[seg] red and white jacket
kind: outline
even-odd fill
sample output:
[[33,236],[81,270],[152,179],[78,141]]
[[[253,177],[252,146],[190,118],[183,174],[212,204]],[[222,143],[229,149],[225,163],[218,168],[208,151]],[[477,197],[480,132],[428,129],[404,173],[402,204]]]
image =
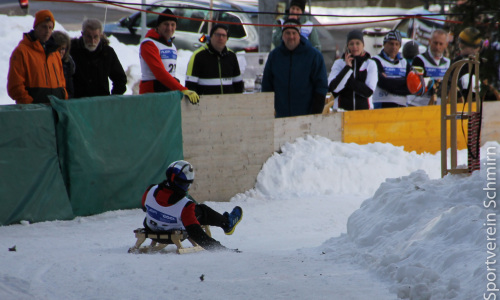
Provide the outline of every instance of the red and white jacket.
[[[195,203],[186,197],[173,197],[175,192],[174,190],[158,186],[160,185],[153,185],[145,192],[142,198],[142,206],[147,212],[146,223],[149,228],[154,231],[165,231],[177,229],[184,230],[186,226],[199,223],[194,213]],[[180,198],[180,200],[175,201]]]
[[177,57],[177,50],[174,44],[170,42],[166,42],[154,28],[148,31],[145,38],[141,43],[139,52],[142,76],[139,88],[139,94],[158,92],[180,90],[187,90],[187,88],[181,85],[175,77],[175,73]]
[[[168,205],[165,198],[170,196],[171,190],[166,190],[167,194],[164,190],[159,190],[157,185],[151,188],[145,195],[143,205],[146,209],[147,214],[146,217],[146,222],[149,228],[156,232],[161,231],[167,231],[179,229],[186,230],[182,221],[182,214],[185,206],[192,201],[185,197],[180,200],[176,203],[172,205]],[[154,195],[160,193],[157,200]]]

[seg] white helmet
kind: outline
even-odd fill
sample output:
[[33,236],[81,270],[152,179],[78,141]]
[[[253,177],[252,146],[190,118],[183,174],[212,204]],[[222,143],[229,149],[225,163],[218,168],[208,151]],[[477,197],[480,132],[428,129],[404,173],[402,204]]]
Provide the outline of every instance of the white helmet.
[[179,160],[174,162],[170,164],[166,171],[166,176],[168,184],[174,185],[182,189],[187,192],[190,186],[194,180],[194,169],[189,162],[183,160]]

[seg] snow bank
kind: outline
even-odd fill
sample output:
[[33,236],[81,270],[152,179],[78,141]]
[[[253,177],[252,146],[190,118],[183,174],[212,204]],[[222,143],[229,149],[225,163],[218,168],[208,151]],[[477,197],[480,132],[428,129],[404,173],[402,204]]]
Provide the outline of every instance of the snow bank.
[[[489,143],[482,148],[482,171],[474,173],[470,176],[456,175],[449,175],[441,179],[432,179],[422,170],[414,172],[407,176],[386,180],[371,198],[367,200],[349,217],[347,225],[347,234],[337,240],[331,240],[324,244],[331,251],[341,243],[353,243],[356,250],[350,258],[364,264],[392,282],[391,290],[401,299],[465,299],[479,299],[482,290],[488,298],[487,288],[496,286],[494,274],[488,271],[486,263],[495,264],[498,250],[489,248],[496,248],[495,239],[497,211],[483,189],[488,179],[498,181],[496,169],[487,170],[487,160],[497,162],[500,158],[499,143]],[[485,150],[489,147],[494,150],[494,154],[485,158]]]
[[435,166],[440,164],[440,157],[435,155],[411,153],[405,152],[403,148],[384,143],[373,143],[368,146],[349,143],[334,142],[326,138],[309,136],[305,138],[299,138],[293,143],[287,143],[282,148],[282,153],[276,154],[265,163],[257,178],[256,190],[267,197],[278,197],[284,194],[298,196],[315,195],[350,194],[369,196],[373,194],[379,186],[386,178],[404,176],[415,170],[421,169],[428,173],[431,178],[440,178],[440,170]]

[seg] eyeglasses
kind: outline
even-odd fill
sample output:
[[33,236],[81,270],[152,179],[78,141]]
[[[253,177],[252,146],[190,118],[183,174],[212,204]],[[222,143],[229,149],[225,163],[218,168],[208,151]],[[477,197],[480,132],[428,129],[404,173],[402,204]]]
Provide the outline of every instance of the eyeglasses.
[[214,37],[215,36],[219,38],[227,38],[227,35],[225,34],[218,33],[214,33]]

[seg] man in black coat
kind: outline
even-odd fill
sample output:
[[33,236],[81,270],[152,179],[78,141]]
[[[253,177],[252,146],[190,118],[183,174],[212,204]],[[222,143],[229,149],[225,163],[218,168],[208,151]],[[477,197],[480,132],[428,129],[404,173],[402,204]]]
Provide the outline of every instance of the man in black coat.
[[[82,25],[82,37],[72,40],[70,53],[75,63],[76,69],[73,77],[74,81],[74,98],[84,97],[103,96],[113,94],[123,94],[126,90],[127,77],[119,60],[113,48],[109,46],[109,42],[106,37],[102,34],[102,25],[100,21],[96,19],[86,19]],[[112,88],[110,93],[109,82],[109,78],[112,82]]]

